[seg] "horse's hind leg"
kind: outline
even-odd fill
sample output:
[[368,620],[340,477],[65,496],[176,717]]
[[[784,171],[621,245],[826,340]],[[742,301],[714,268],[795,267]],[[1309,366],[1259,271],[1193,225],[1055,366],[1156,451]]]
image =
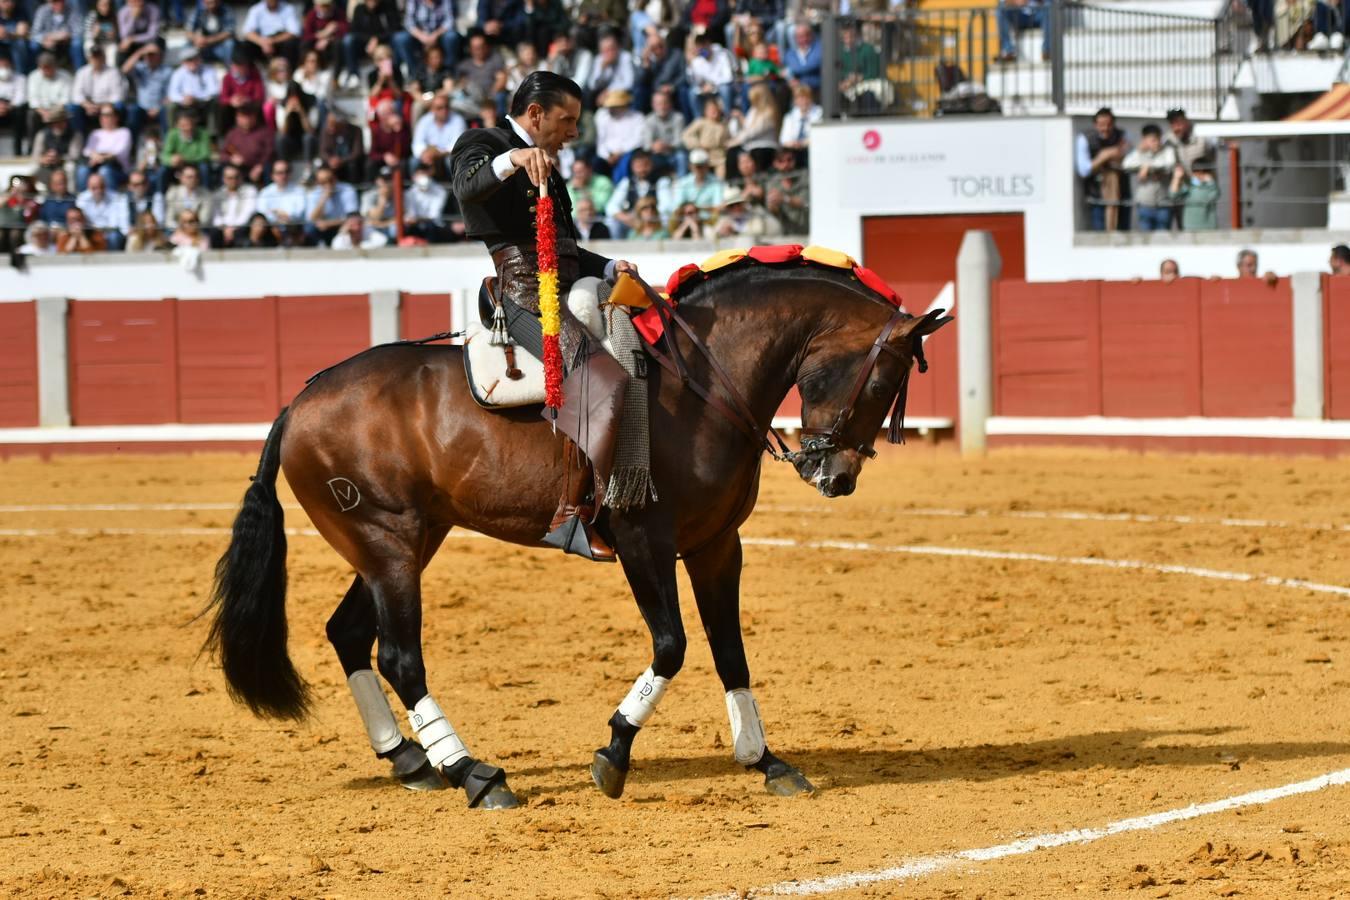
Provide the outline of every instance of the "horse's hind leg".
[[766,789],[775,794],[786,796],[812,792],[814,788],[801,772],[776,756],[767,748],[764,730],[757,703],[752,695],[739,618],[742,549],[738,532],[731,532],[704,548],[697,555],[685,558],[685,567],[694,590],[698,609],[711,649],[716,669],[726,691],[726,703],[731,726],[733,752],[737,762],[764,774]]
[[417,742],[404,737],[378,678],[371,668],[371,658],[377,631],[374,603],[369,588],[358,575],[327,624],[327,635],[338,655],[373,750],[379,758],[390,760],[395,777],[406,787],[413,790],[445,789],[446,781],[429,762],[423,749]]

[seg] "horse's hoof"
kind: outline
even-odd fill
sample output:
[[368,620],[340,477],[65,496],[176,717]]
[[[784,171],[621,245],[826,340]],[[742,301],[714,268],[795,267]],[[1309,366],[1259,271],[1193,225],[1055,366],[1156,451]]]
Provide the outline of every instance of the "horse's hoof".
[[521,805],[517,797],[506,784],[494,785],[484,794],[480,798],[474,808],[492,810],[516,809]]
[[433,791],[446,789],[449,785],[439,771],[432,766],[428,760],[412,772],[397,776],[403,787],[413,791]]
[[596,786],[607,796],[613,799],[618,799],[623,795],[626,779],[626,771],[620,769],[602,751],[597,751],[594,755],[591,771],[592,778]]
[[788,768],[787,771],[770,776],[766,775],[765,782],[766,791],[777,796],[788,797],[813,794],[815,790],[814,786],[810,783],[800,771],[794,768]]

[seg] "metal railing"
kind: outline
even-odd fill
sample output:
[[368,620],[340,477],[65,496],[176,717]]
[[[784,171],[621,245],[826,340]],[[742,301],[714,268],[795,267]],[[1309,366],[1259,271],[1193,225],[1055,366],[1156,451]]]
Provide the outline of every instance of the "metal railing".
[[1210,19],[1100,6],[1074,0],[1051,0],[1037,21],[1014,20],[1015,13],[996,9],[910,9],[891,14],[826,19],[823,30],[824,72],[823,104],[829,117],[882,115],[933,116],[963,113],[1045,114],[1088,111],[1107,105],[1124,114],[1159,116],[1169,108],[1184,106],[1198,119],[1220,116],[1250,39],[1250,22],[1231,5],[1220,18]]

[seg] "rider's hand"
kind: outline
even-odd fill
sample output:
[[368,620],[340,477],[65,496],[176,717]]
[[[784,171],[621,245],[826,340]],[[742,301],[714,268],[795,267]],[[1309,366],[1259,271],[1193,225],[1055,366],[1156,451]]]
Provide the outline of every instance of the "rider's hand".
[[622,273],[627,273],[634,277],[638,277],[638,267],[629,261],[625,260],[616,260],[614,270],[615,281]]
[[552,160],[545,151],[537,147],[513,149],[510,156],[511,163],[518,168],[523,168],[534,185],[538,186],[546,181],[553,164]]

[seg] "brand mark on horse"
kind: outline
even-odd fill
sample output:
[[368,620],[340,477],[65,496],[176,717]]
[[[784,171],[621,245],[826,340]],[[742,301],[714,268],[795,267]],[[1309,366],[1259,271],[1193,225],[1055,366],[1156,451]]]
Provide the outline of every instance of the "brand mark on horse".
[[344,477],[335,477],[327,482],[341,511],[345,512],[355,508],[360,503],[361,497],[359,490],[352,481]]

